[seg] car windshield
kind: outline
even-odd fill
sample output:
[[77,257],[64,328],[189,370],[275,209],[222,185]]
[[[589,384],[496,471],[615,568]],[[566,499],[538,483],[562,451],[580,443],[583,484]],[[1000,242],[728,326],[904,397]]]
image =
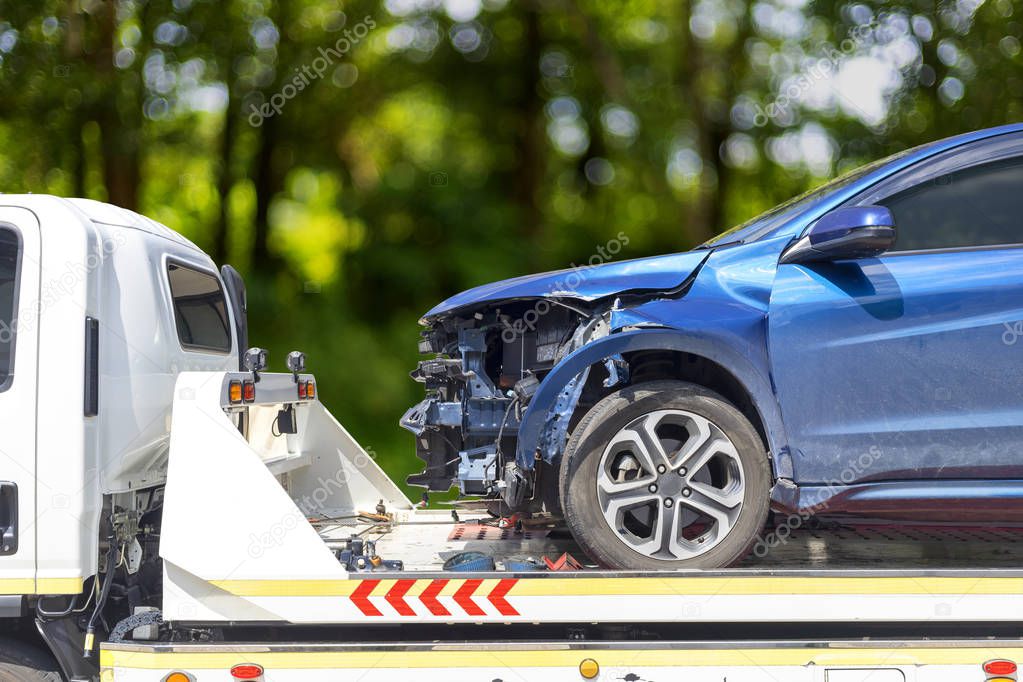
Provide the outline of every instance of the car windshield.
[[767,211],[749,220],[722,233],[697,247],[698,249],[713,248],[727,244],[746,243],[760,239],[770,234],[797,215],[810,208],[831,193],[858,180],[878,168],[919,148],[913,148],[892,155],[856,168],[816,188],[790,199]]

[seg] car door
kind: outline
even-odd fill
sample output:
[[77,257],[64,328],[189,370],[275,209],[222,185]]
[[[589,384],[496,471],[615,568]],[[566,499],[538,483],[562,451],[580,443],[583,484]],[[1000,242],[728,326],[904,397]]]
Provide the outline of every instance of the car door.
[[0,206],[0,425],[0,518],[0,594],[35,593],[36,549],[34,522],[36,515],[36,360],[40,278],[39,259],[39,225],[34,215],[26,209]]
[[1023,479],[1023,138],[1013,133],[950,150],[903,171],[857,197],[850,204],[889,206],[899,234],[894,248],[880,257],[829,263],[779,265],[771,299],[769,325],[772,368],[790,444],[795,481],[801,484],[850,484],[858,481],[940,479]]

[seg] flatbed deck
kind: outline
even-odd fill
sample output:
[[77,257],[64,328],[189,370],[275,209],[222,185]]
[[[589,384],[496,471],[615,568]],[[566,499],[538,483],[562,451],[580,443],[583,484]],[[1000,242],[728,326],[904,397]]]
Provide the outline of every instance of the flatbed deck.
[[[513,560],[556,559],[566,552],[585,564],[587,559],[562,528],[527,527],[526,533],[500,527],[485,513],[462,508],[417,508],[319,403],[308,404],[303,439],[277,443],[273,458],[259,456],[231,423],[223,423],[223,383],[185,374],[179,381],[195,391],[191,400],[176,400],[160,552],[164,562],[164,620],[186,627],[277,625],[320,628],[363,628],[367,626],[530,626],[534,624],[631,628],[635,624],[671,629],[679,625],[796,624],[812,636],[814,623],[895,624],[906,630],[914,623],[949,624],[990,632],[986,624],[1012,629],[1023,615],[1023,528],[1001,528],[826,524],[789,517],[762,533],[763,541],[735,567],[710,571],[608,571],[589,564],[576,571],[536,570]],[[401,563],[401,570],[365,570],[366,563],[338,560],[337,554],[353,536],[375,544],[368,556]],[[445,570],[445,562],[460,553],[476,551],[493,559],[495,571],[487,563],[466,571]],[[240,496],[222,495],[223,480],[233,480]]]
[[[887,524],[824,522],[798,527],[785,524],[766,529],[752,551],[737,564],[736,568],[761,569],[864,569],[1023,568],[1023,527],[981,527],[938,525],[891,525]],[[318,524],[321,535],[332,548],[342,547],[344,539],[356,534],[365,539],[375,540],[378,553],[386,559],[401,559],[409,572],[434,572],[442,570],[444,562],[460,552],[476,551],[493,557],[499,570],[507,560],[538,559],[545,556],[555,560],[566,551],[589,568],[595,569],[565,530],[499,528],[495,519],[483,514],[460,513],[456,522],[447,510],[419,511],[413,520],[397,524],[375,523],[355,520]]]
[[[987,529],[844,526],[797,529],[764,556],[751,555],[738,567],[708,571],[613,572],[590,566],[575,571],[505,570],[508,560],[544,556],[552,558],[576,548],[558,532],[531,531],[527,534],[452,520],[449,510],[418,511],[400,523],[361,522],[316,524],[327,546],[338,549],[351,534],[374,540],[380,557],[404,562],[403,570],[350,571],[344,579],[261,580],[232,578],[208,581],[218,594],[241,599],[237,603],[291,624],[368,625],[430,623],[629,623],[668,624],[693,623],[1019,623],[1023,609],[1023,529]],[[498,570],[443,571],[444,560],[463,551],[480,551],[494,558]]]

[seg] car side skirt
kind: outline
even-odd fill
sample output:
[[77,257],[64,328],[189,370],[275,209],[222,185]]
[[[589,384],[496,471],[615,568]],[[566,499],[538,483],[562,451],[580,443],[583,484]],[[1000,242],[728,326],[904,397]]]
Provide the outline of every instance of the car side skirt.
[[772,508],[777,512],[819,517],[848,516],[918,522],[993,523],[1010,524],[1023,523],[1023,480],[944,480],[922,481],[889,481],[860,483],[848,485],[837,484],[799,485],[781,479],[772,489]]

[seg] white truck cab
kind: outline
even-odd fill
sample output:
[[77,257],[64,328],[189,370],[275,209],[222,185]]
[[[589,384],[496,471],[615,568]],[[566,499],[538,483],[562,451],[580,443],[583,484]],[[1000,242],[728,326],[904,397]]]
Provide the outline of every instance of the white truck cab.
[[[718,571],[597,571],[551,520],[496,519],[470,503],[432,509],[413,504],[319,402],[315,377],[304,372],[304,355],[288,355],[288,373],[268,373],[260,349],[248,349],[244,285],[230,265],[219,271],[209,257],[182,236],[138,214],[93,201],[32,195],[0,195],[0,681],[207,682],[324,682],[337,680],[668,679],[816,682],[1011,680],[1023,653],[1018,633],[1023,607],[1022,537],[999,535],[996,546],[978,544],[967,568],[933,568],[927,557],[949,555],[941,548],[893,544],[881,560],[862,530],[833,544],[813,530],[794,526],[759,564]],[[582,564],[560,555],[575,551]]]
[[98,568],[102,503],[108,496],[158,487],[166,477],[173,387],[181,371],[225,371],[238,369],[239,346],[245,336],[244,291],[234,269],[225,268],[226,283],[209,257],[184,237],[139,214],[95,201],[38,195],[0,195],[0,413],[4,427],[0,432],[0,595],[0,613],[21,612],[23,600],[36,595],[77,595]]
[[0,522],[4,526],[0,587],[23,586],[28,594],[78,593],[97,561],[98,533],[82,531],[98,527],[102,495],[159,485],[166,474],[171,406],[169,399],[178,374],[185,370],[224,371],[238,369],[238,344],[245,317],[228,303],[228,293],[213,261],[191,242],[160,224],[132,212],[90,200],[31,195],[0,197],[0,402],[5,427],[0,433],[0,475],[4,489]]

